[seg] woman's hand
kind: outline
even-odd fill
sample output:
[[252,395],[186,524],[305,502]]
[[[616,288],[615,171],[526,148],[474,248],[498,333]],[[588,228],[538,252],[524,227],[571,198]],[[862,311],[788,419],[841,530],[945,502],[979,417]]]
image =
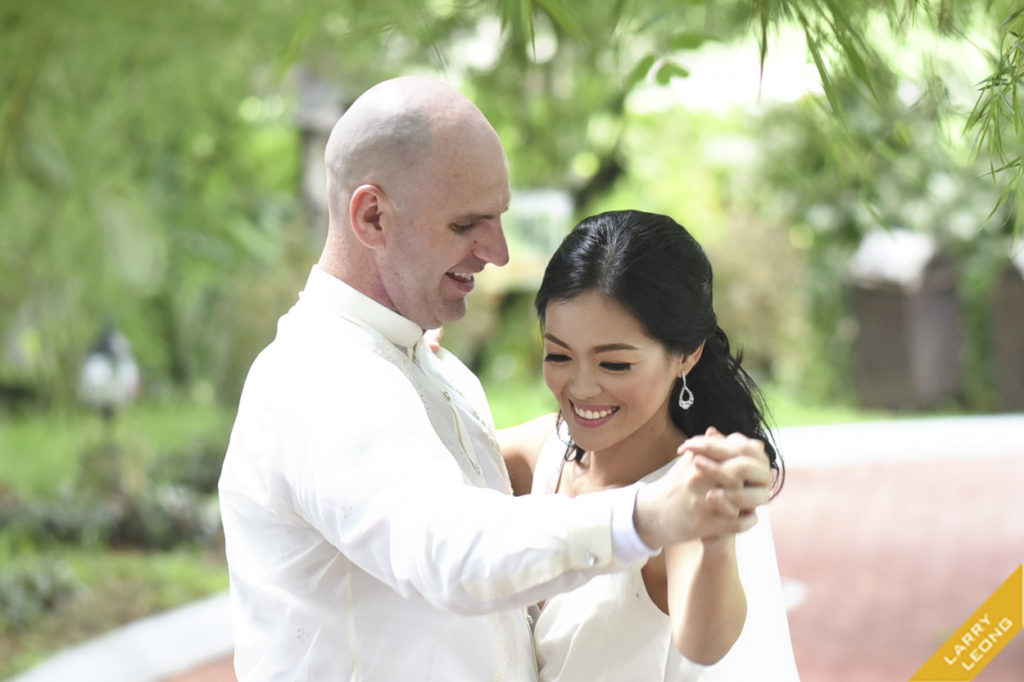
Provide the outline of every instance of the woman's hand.
[[689,439],[679,447],[679,460],[663,477],[642,487],[638,493],[633,520],[642,540],[652,548],[704,538],[708,538],[745,531],[756,523],[755,508],[769,501],[771,477],[769,462],[762,442],[739,434],[724,435],[710,428],[706,434]]
[[[679,446],[678,453],[681,457],[688,454],[693,456],[695,466],[717,482],[718,488],[707,491],[707,499],[724,518],[734,518],[752,514],[766,491],[770,496],[771,476],[770,464],[762,441],[736,433],[725,436],[711,426],[704,435],[691,438]],[[750,495],[751,489],[756,489],[756,494]]]

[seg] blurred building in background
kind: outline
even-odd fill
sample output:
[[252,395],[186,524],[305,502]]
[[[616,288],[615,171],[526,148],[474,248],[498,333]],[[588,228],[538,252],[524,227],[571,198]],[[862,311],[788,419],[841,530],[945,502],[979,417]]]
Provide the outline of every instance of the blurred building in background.
[[858,327],[853,348],[853,379],[859,399],[864,406],[891,409],[929,409],[954,403],[961,397],[962,375],[963,317],[958,289],[958,271],[949,255],[942,250],[934,238],[923,233],[894,229],[868,233],[853,256],[850,267],[852,310]]

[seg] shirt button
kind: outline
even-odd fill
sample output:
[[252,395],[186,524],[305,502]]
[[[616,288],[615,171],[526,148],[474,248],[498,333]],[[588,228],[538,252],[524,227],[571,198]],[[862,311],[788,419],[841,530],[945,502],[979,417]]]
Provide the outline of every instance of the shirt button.
[[588,566],[592,567],[596,565],[598,558],[594,552],[588,552],[586,558],[586,562]]
[[442,394],[446,400],[451,401],[451,397],[449,393],[446,391],[442,391]]

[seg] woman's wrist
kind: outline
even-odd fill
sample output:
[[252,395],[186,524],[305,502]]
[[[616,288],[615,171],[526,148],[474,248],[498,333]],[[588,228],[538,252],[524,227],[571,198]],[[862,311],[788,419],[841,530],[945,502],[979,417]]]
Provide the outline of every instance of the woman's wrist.
[[731,534],[720,535],[701,538],[700,542],[702,559],[729,559],[735,554],[735,536]]

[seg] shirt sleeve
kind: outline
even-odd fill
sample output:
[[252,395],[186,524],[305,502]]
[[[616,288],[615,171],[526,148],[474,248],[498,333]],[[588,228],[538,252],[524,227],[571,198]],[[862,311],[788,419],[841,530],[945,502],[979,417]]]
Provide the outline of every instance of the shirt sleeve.
[[662,549],[648,547],[640,537],[634,522],[634,515],[637,497],[641,483],[637,483],[622,489],[629,492],[616,497],[612,511],[612,551],[617,559],[628,564],[646,560],[660,553]]
[[377,365],[370,368],[349,363],[342,373],[359,379],[344,391],[327,375],[293,408],[301,425],[283,438],[290,443],[283,473],[296,513],[359,567],[405,596],[417,595],[439,607],[470,615],[526,605],[578,585],[597,573],[625,569],[628,564],[616,558],[612,548],[612,509],[636,490],[622,489],[573,498],[559,495],[512,496],[465,483],[458,466],[432,428],[419,397],[405,376],[394,366],[373,356],[364,359]]

